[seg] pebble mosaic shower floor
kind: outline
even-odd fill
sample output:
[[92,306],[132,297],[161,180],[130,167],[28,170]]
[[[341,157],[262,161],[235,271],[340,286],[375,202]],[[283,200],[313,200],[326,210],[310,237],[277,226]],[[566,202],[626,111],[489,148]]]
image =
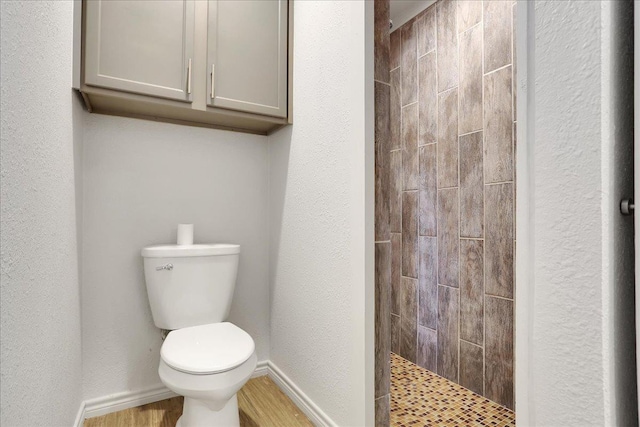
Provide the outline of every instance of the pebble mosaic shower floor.
[[441,426],[515,426],[515,416],[514,412],[475,393],[457,384],[416,365],[392,352],[391,357],[391,377],[390,424],[394,427]]

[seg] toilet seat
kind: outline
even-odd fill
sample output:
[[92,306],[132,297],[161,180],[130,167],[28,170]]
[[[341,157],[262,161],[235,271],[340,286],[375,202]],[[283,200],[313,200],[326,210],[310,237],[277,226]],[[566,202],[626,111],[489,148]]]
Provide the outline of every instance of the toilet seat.
[[255,344],[250,335],[232,323],[222,322],[202,325],[175,330],[169,333],[164,342],[161,349],[161,358],[169,367],[182,372],[197,375],[205,375],[219,373],[231,370],[246,362],[253,354],[255,349]]

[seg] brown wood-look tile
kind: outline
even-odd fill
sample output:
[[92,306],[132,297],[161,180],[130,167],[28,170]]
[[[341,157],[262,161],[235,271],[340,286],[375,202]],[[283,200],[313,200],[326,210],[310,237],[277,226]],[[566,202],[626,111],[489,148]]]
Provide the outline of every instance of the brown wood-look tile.
[[418,57],[419,57],[435,49],[436,47],[436,18],[435,7],[431,6],[420,14],[417,19],[418,27],[418,39],[417,43],[418,51]]
[[401,61],[402,81],[402,107],[417,101],[417,52],[416,39],[417,27],[415,18],[405,24],[400,28],[402,40],[402,57]]
[[437,328],[437,237],[431,237],[419,236],[419,248],[420,252],[419,261],[419,277],[418,281],[419,287],[418,324],[433,329]]
[[484,255],[484,242],[480,240],[471,240],[461,239],[460,244],[460,328],[461,339],[480,345],[483,345],[484,322],[483,324],[484,308],[484,269],[483,265]]
[[419,184],[419,235],[436,236],[437,230],[437,143],[419,147],[419,173],[420,177]]
[[433,51],[420,58],[418,62],[419,84],[419,145],[429,144],[437,141],[437,124],[438,116],[436,74],[436,52]]
[[507,298],[513,298],[513,263],[514,259],[513,242],[514,235],[513,230],[513,184],[509,183],[485,185],[486,227],[485,245],[487,249],[485,255],[485,294],[495,295]]
[[401,33],[400,28],[390,34],[390,70],[393,70],[401,66],[402,50],[402,46]]
[[474,133],[459,137],[460,168],[460,236],[482,238],[484,233],[484,194],[483,171],[483,136],[481,131]]
[[[517,225],[516,222],[517,218],[516,214],[517,210],[517,173],[516,169],[517,149],[517,122],[513,122],[513,146],[514,170],[513,193],[513,226],[514,240],[516,236]],[[514,256],[514,266],[515,264],[515,254]],[[514,245],[514,254],[516,253]],[[514,278],[515,280],[515,273]]]
[[417,359],[416,364],[435,373],[437,367],[437,335],[436,331],[422,326],[418,326],[418,336]]
[[418,123],[418,104],[416,103],[402,108],[402,119],[403,151],[402,155],[403,167],[403,190],[417,190],[418,188]]
[[515,32],[516,24],[516,15],[517,5],[514,3],[512,6],[512,25],[511,29],[512,57],[512,77],[513,115],[513,121],[517,120],[517,67],[516,44],[516,30]]
[[459,309],[459,300],[458,289],[438,285],[438,316],[437,339],[437,374],[454,382],[458,382],[458,347],[459,339],[458,335]]
[[389,28],[389,13],[390,1],[374,1],[374,79],[381,82],[389,83],[389,73],[390,69],[389,64],[390,51]]
[[399,315],[391,314],[391,351],[394,353],[399,354],[400,350],[401,332],[401,323]]
[[482,80],[483,76],[482,67],[482,30],[481,26],[476,26],[459,35],[460,51],[460,81],[459,94],[460,98],[459,113],[459,135],[482,129],[483,125],[483,99]]
[[454,87],[458,85],[458,49],[457,42],[458,38],[457,25],[457,9],[456,1],[452,0],[442,0],[436,3],[437,17],[437,47],[438,93]]
[[449,189],[443,189],[438,191],[438,283],[444,285],[458,287],[459,253],[458,202],[458,188],[451,188]]
[[387,395],[380,397],[375,400],[375,427],[390,427],[390,396],[388,393]]
[[438,171],[438,188],[449,187],[453,187],[458,185],[458,94],[457,88],[446,92],[439,94],[438,99],[438,163],[437,167]]
[[402,275],[408,277],[417,278],[418,237],[417,212],[418,191],[407,191],[403,192],[402,213]]
[[400,315],[401,305],[401,284],[402,242],[401,233],[391,233],[391,312],[397,315]]
[[458,31],[463,32],[481,22],[483,13],[482,6],[482,1],[476,0],[458,0]]
[[390,149],[393,150],[402,148],[401,116],[401,69],[397,68],[390,72],[391,89],[390,102],[390,132],[391,134]]
[[511,63],[511,47],[512,3],[507,1],[499,1],[493,0],[483,2],[484,51],[484,72],[485,74]]
[[415,363],[416,361],[417,335],[417,279],[402,277],[402,285],[403,296],[402,300],[401,327],[400,355],[406,359]]
[[511,68],[510,66],[494,72],[484,77],[484,107],[485,171],[485,183],[513,181],[512,124],[512,81]]
[[486,296],[485,306],[486,310],[485,353],[485,396],[490,399],[510,409],[514,409],[513,380],[513,301]]
[[402,231],[402,195],[403,181],[402,158],[402,152],[399,150],[395,150],[390,153],[390,207],[390,232],[398,232],[398,233]]
[[375,241],[384,241],[389,240],[389,217],[390,209],[389,205],[390,195],[389,180],[390,182],[389,139],[389,106],[390,86],[375,81]]
[[391,242],[375,243],[375,329],[375,396],[379,397],[389,393],[390,373],[389,363],[391,342],[390,328],[391,282]]
[[465,387],[480,395],[483,395],[483,377],[484,373],[483,362],[483,348],[479,346],[460,340],[460,385]]

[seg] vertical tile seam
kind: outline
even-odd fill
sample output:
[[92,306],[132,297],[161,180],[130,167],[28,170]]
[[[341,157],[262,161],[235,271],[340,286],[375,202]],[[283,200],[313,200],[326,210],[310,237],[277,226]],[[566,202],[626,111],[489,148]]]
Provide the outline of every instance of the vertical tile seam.
[[399,48],[399,61],[398,59],[399,81],[398,89],[399,95],[399,137],[400,153],[399,176],[401,187],[399,200],[400,228],[399,262],[400,276],[400,280],[395,284],[397,288],[397,297],[400,299],[398,313],[399,327],[398,334],[398,351],[400,352],[403,324],[404,310],[403,305],[403,297],[404,289],[402,277],[402,268],[404,261],[404,252],[403,248],[404,240],[403,235],[404,231],[403,216],[403,201],[402,190],[404,187],[404,149],[405,149],[403,128],[404,126],[404,117],[402,105],[403,101],[404,83],[403,77],[404,69],[403,65],[404,47],[402,30],[402,26],[398,28]]
[[456,26],[455,30],[456,38],[457,66],[458,70],[457,77],[457,85],[458,89],[457,100],[457,110],[456,137],[457,161],[458,203],[458,234],[457,238],[458,242],[458,266],[457,270],[458,282],[458,288],[457,329],[458,335],[456,344],[458,353],[457,374],[457,383],[460,384],[460,376],[461,348],[460,344],[461,330],[461,291],[460,272],[462,267],[461,262],[461,244],[460,240],[461,234],[461,184],[460,165],[461,161],[460,156],[460,104],[461,100],[460,87],[460,35],[459,31],[460,25],[458,21],[459,15],[459,3],[455,2],[455,20]]
[[398,284],[400,301],[399,314],[400,325],[399,326],[399,344],[398,351],[401,352],[402,346],[404,318],[406,315],[406,309],[404,306],[404,282],[403,278],[404,252],[404,234],[405,230],[404,223],[404,198],[402,192],[404,189],[404,166],[405,148],[404,125],[405,120],[403,108],[404,86],[404,74],[406,70],[403,63],[405,44],[401,26],[399,37],[400,37],[399,68],[400,73],[399,92],[400,127],[399,131],[400,135],[400,163],[399,167],[400,171],[400,231],[400,244],[399,253],[400,261],[399,265],[400,273],[400,280]]
[[439,290],[438,286],[439,268],[439,244],[440,222],[438,213],[439,209],[439,176],[438,159],[440,147],[439,140],[439,116],[440,106],[438,92],[439,79],[438,78],[439,51],[438,46],[438,39],[439,5],[439,1],[434,4],[434,46],[434,57],[435,66],[433,70],[435,74],[435,87],[436,91],[435,100],[436,107],[435,112],[436,142],[436,149],[434,167],[435,167],[436,199],[434,209],[436,220],[436,241],[434,257],[435,261],[436,294],[435,297],[435,324],[436,328],[435,345],[435,370],[438,371],[439,353],[438,333],[439,327]]
[[516,100],[518,96],[516,78],[517,80],[516,60],[517,62],[515,44],[516,40],[515,17],[517,3],[513,2],[511,10],[511,48],[512,94],[511,98],[512,106],[512,114],[511,118],[512,124],[511,128],[512,132],[512,177],[513,181],[512,196],[512,215],[513,219],[512,224],[513,248],[512,264],[512,294],[513,298],[512,309],[512,358],[511,362],[512,370],[512,395],[513,409],[515,409],[516,398],[515,393],[515,346],[516,342],[515,329],[516,293],[516,252],[517,248],[516,241],[516,211],[517,183],[516,179],[517,175],[517,163],[516,159],[517,147],[517,138],[516,134],[517,128],[517,109]]
[[485,79],[484,75],[485,63],[484,35],[485,31],[484,10],[484,0],[481,0],[481,14],[480,18],[481,28],[481,75],[482,98],[482,181],[483,203],[483,222],[482,227],[483,247],[483,258],[482,265],[483,269],[482,280],[482,323],[483,335],[482,342],[483,346],[482,357],[482,393],[486,398],[486,303],[485,299],[486,287],[486,246],[486,211],[485,162],[486,139],[485,118]]
[[516,233],[516,198],[517,194],[516,183],[516,176],[517,172],[516,167],[516,146],[517,142],[516,131],[517,126],[516,122],[517,106],[515,102],[518,96],[516,80],[517,76],[516,64],[515,33],[515,21],[514,14],[516,11],[516,2],[513,2],[509,21],[511,32],[511,73],[512,81],[511,108],[512,154],[511,158],[512,166],[512,177],[513,181],[512,188],[512,235],[513,239],[512,260],[512,311],[512,356],[511,360],[512,374],[512,394],[511,398],[514,410],[515,408],[515,345],[516,341],[515,330],[516,290]]
[[414,207],[414,212],[416,220],[416,241],[415,250],[418,252],[415,254],[417,283],[416,282],[415,317],[416,324],[415,337],[415,352],[414,356],[417,363],[418,359],[419,337],[419,327],[420,323],[419,319],[420,307],[420,266],[421,262],[420,255],[420,180],[420,148],[420,128],[421,124],[420,115],[420,92],[421,84],[419,64],[419,50],[421,33],[420,28],[421,24],[419,19],[416,19],[417,34],[415,46],[416,92],[416,108],[417,112],[416,129],[416,136],[415,155],[417,159],[417,185],[418,191],[416,197],[416,203]]

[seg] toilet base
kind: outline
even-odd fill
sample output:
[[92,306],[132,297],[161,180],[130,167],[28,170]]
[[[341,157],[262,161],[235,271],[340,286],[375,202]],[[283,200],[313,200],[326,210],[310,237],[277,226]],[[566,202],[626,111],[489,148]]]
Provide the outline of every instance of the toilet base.
[[227,402],[223,408],[217,411],[212,410],[202,401],[196,399],[184,397],[183,413],[177,422],[176,427],[240,427],[237,399],[237,395],[233,395],[233,397]]

